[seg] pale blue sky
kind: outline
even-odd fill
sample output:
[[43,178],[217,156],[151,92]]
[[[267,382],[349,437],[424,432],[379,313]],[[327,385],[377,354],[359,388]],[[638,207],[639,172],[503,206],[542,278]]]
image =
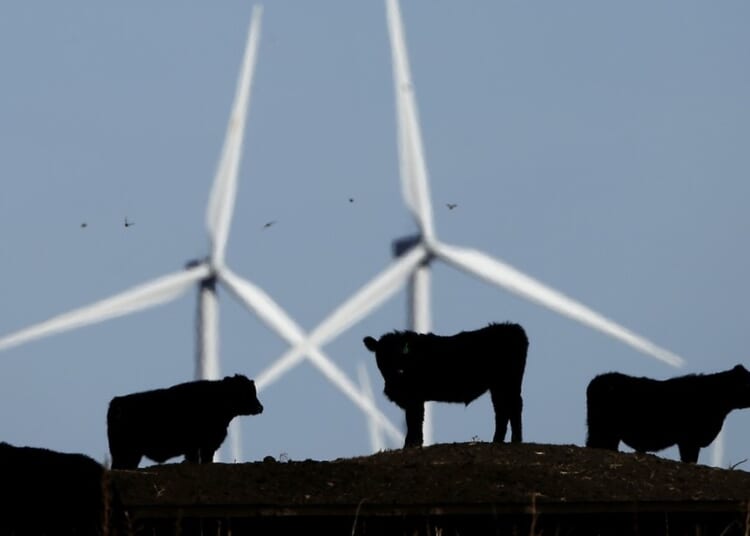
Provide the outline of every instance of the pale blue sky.
[[[745,2],[452,2],[404,1],[402,9],[425,146],[438,236],[448,243],[474,247],[507,262],[686,358],[688,365],[678,371],[573,322],[438,263],[433,272],[434,331],[450,333],[508,319],[523,324],[531,341],[524,387],[526,441],[583,445],[585,438],[585,386],[595,374],[613,370],[657,378],[692,372],[716,372],[747,361],[748,251],[750,179],[750,6]],[[233,94],[252,4],[244,1],[105,4],[79,0],[62,3],[14,0],[0,5],[0,153],[0,336],[181,268],[188,260],[208,254],[205,209]],[[416,230],[402,201],[398,176],[393,88],[384,4],[376,1],[266,2],[236,208],[227,250],[229,267],[264,288],[303,328],[310,329],[390,262],[390,240]],[[194,372],[194,292],[168,305],[8,350],[0,354],[0,441],[87,453],[102,462],[107,455],[105,411],[112,396],[189,381]],[[364,416],[306,362],[259,395],[266,412],[242,419],[246,460],[285,453],[292,459],[328,459],[370,452]],[[222,371],[254,376],[288,348],[277,336],[220,290]],[[324,349],[354,379],[359,362],[367,362],[379,406],[399,425],[403,414],[382,395],[382,380],[361,338],[406,326],[404,292]],[[492,438],[491,402],[485,396],[469,406],[438,406],[434,434],[440,443]],[[726,463],[750,457],[750,411],[732,413],[727,421]]]

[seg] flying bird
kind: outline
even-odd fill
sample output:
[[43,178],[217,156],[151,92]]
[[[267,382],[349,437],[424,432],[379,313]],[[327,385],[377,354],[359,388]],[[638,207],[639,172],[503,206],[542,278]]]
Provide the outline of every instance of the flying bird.
[[124,226],[127,228],[134,225],[135,223],[131,221],[128,221],[127,217],[125,217],[124,222]]
[[266,229],[269,228],[276,223],[276,220],[272,220],[264,224],[262,229]]
[[446,203],[447,208],[450,210],[452,210],[457,207],[457,204],[455,203]]
[[82,222],[80,225],[81,228],[85,228],[87,227],[87,223],[86,222]]

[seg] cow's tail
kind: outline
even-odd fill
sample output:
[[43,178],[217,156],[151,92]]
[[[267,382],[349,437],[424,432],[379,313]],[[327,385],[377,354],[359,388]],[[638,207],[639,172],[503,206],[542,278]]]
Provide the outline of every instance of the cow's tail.
[[118,444],[118,435],[123,433],[123,425],[122,420],[123,416],[122,401],[117,396],[110,401],[107,413],[107,436],[111,452],[113,446]]
[[121,410],[119,398],[115,397],[117,398],[112,399],[108,407],[107,416],[107,423],[109,429],[120,420],[121,414]]
[[509,338],[511,342],[512,354],[517,362],[520,369],[519,372],[521,376],[523,375],[527,357],[529,342],[527,335],[523,327],[518,324],[507,324],[510,331]]
[[607,378],[602,376],[592,379],[586,390],[586,404],[587,430],[586,447],[617,449],[618,440],[613,435],[611,429],[613,425],[611,411],[612,400],[610,383]]

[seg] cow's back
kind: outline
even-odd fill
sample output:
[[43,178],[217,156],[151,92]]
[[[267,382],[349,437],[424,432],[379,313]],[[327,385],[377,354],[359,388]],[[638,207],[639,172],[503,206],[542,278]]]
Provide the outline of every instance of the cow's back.
[[701,404],[700,381],[694,382],[695,378],[678,378],[667,380],[657,380],[641,377],[634,377],[619,373],[607,373],[593,379],[587,389],[587,415],[590,434],[603,430],[609,430],[632,448],[641,452],[661,450],[681,441],[697,427],[701,427],[701,416],[698,408]]
[[210,403],[209,385],[202,382],[192,382],[167,388],[130,394],[113,398],[108,411],[108,421],[119,422],[126,426],[136,425],[141,427],[145,424],[152,423],[156,426],[160,425],[169,426],[169,424],[185,420],[193,421],[204,414],[206,405]]
[[522,327],[516,323],[491,324],[478,330],[461,332],[451,336],[423,335],[423,344],[419,347],[420,369],[424,380],[425,399],[465,403],[467,404],[491,388],[496,387],[503,390],[519,391],[525,367],[528,345],[528,340]]
[[195,412],[201,397],[199,392],[192,395],[184,390],[173,387],[115,397],[110,403],[107,415],[109,447],[117,446],[135,450],[158,462],[162,462],[172,457],[182,454],[182,447],[197,422],[202,420]]
[[110,402],[107,414],[108,430],[110,434],[125,435],[152,435],[156,432],[175,425],[175,419],[179,419],[179,401],[169,394],[166,389],[152,391],[115,397]]

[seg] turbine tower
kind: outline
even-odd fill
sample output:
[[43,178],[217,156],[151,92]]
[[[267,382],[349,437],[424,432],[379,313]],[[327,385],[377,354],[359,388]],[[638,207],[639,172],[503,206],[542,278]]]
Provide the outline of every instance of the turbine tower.
[[[209,199],[206,221],[211,246],[208,258],[188,262],[184,270],[155,279],[93,304],[59,315],[48,320],[0,338],[0,350],[52,335],[167,303],[181,296],[197,283],[198,289],[196,379],[217,379],[220,374],[218,344],[218,307],[216,291],[217,285],[222,285],[246,307],[291,345],[303,345],[309,354],[312,362],[329,380],[366,414],[369,419],[398,440],[402,434],[361,390],[320,350],[306,343],[308,338],[304,332],[276,302],[261,288],[234,273],[225,263],[225,251],[236,194],[238,173],[247,112],[261,24],[262,9],[257,6],[253,9],[244,57],[222,151]],[[239,461],[240,455],[237,428],[230,430],[234,459]],[[256,382],[259,391],[263,386],[263,382]]]
[[[265,385],[277,380],[304,358],[308,349],[325,345],[381,305],[408,282],[408,308],[411,327],[417,331],[430,331],[430,264],[438,259],[467,273],[599,331],[673,367],[680,367],[685,363],[681,357],[659,346],[577,301],[527,275],[515,268],[480,251],[447,244],[438,240],[434,228],[428,178],[414,92],[398,0],[386,0],[387,21],[391,46],[397,117],[397,131],[400,175],[404,200],[417,225],[418,234],[394,242],[395,261],[343,303],[312,331],[305,342],[290,349],[258,376]],[[431,425],[425,420],[425,445],[431,436]]]

